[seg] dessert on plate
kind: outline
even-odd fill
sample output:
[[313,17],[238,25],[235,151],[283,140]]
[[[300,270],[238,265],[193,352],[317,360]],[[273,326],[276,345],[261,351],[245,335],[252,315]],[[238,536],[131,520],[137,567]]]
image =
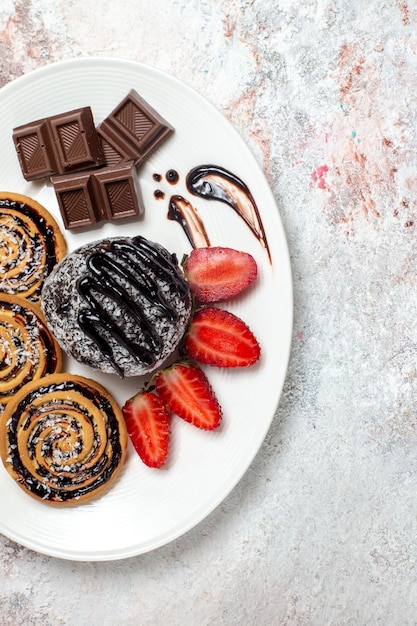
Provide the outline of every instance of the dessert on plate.
[[18,296],[0,293],[0,416],[3,409],[23,385],[32,380],[36,380],[46,375],[59,372],[62,365],[62,356],[60,348],[46,324],[42,313],[38,305]]
[[10,192],[0,192],[0,292],[17,295],[38,302],[45,278],[66,253],[66,243],[57,223],[50,213],[38,202],[27,196]]
[[95,381],[76,375],[63,373],[50,375],[26,384],[10,401],[0,422],[0,455],[6,470],[24,491],[39,500],[58,505],[85,502],[98,495],[112,484],[123,465],[126,454],[128,438],[125,424],[120,408],[106,389]]
[[189,286],[175,256],[169,253],[164,247],[141,236],[108,238],[83,245],[65,257],[47,278],[42,293],[42,306],[46,320],[62,349],[79,362],[106,373],[117,373],[122,377],[145,375],[160,367],[175,350],[182,339],[190,318],[192,301]]

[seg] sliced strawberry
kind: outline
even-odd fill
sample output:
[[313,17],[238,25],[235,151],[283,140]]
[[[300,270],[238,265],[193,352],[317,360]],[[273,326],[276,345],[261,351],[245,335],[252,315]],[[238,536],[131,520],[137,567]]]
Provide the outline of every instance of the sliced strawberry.
[[221,408],[208,380],[203,371],[196,365],[181,361],[158,373],[154,379],[157,392],[170,411],[199,428],[213,430],[218,426],[221,420]]
[[188,356],[202,363],[227,368],[248,366],[254,364],[260,357],[260,347],[254,335],[247,325],[238,317],[232,313],[215,307],[205,307],[196,312],[191,322],[185,338],[184,346]]
[[193,249],[183,265],[191,291],[199,302],[204,303],[215,302],[225,300],[235,296],[248,286],[257,277],[257,264],[253,257],[248,253],[225,247],[204,247]]
[[135,449],[144,463],[150,467],[158,468],[162,466],[167,457],[170,431],[170,416],[162,401],[155,393],[148,391],[142,391],[126,402],[122,409],[128,432]]

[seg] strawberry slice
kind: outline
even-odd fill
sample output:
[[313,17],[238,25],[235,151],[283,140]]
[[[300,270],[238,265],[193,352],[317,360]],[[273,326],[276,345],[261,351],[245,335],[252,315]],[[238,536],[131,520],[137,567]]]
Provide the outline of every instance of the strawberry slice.
[[195,313],[185,337],[184,346],[188,356],[202,363],[225,368],[250,366],[260,358],[260,347],[256,338],[248,326],[238,317],[232,313],[215,307],[205,307]]
[[142,391],[125,403],[122,410],[126,424],[128,433],[135,449],[144,463],[149,467],[158,468],[162,466],[165,461],[167,456],[170,432],[170,416],[162,401],[155,393],[148,391]]
[[228,299],[235,296],[248,286],[257,277],[257,264],[253,257],[248,253],[229,248],[219,247],[205,247],[193,249],[183,265],[191,291],[199,302],[204,303],[216,302]]
[[182,361],[158,373],[154,379],[157,392],[169,410],[193,425],[206,430],[214,430],[221,422],[221,408],[208,380],[201,368],[188,362]]

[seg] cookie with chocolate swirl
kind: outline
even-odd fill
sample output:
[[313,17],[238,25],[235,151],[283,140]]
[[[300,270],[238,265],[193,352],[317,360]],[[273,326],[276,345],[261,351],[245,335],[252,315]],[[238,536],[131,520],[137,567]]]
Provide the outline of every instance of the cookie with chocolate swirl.
[[66,243],[57,223],[50,213],[38,202],[27,196],[10,192],[0,192],[0,292],[23,297],[35,302],[39,301],[44,281],[54,267],[64,256],[66,252]]
[[175,350],[182,338],[189,322],[191,307],[190,289],[176,258],[162,246],[140,236],[129,238],[109,238],[87,244],[70,253],[52,272],[46,280],[42,295],[42,306],[47,323],[64,351],[78,361],[95,369],[108,373],[116,373],[123,377],[148,374],[158,368]]
[[62,363],[62,356],[61,349],[47,326],[39,306],[23,298],[0,293],[0,414],[18,390],[28,382],[60,371]]
[[69,374],[52,374],[24,386],[13,398],[0,421],[0,453],[3,464],[10,475],[25,492],[39,500],[56,505],[84,503],[99,495],[111,485],[122,468],[126,456],[128,437],[121,410],[107,390],[97,382],[81,376]]

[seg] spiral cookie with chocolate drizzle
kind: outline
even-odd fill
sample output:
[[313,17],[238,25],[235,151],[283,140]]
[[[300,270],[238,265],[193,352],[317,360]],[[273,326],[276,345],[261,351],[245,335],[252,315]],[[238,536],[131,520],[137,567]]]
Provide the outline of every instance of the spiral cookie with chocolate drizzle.
[[123,465],[126,454],[128,438],[125,423],[120,409],[106,389],[96,382],[81,376],[66,374],[53,374],[26,384],[14,397],[7,407],[4,417],[0,422],[0,456],[7,471],[24,491],[35,498],[51,504],[61,505],[84,502],[99,494],[113,482]]
[[27,383],[32,380],[36,380],[48,374],[59,372],[62,364],[62,356],[60,348],[48,328],[38,305],[20,297],[6,294],[0,294],[0,415],[4,408],[13,398],[15,393]]
[[45,278],[49,275],[53,268],[64,256],[66,252],[66,243],[57,223],[50,213],[38,202],[27,196],[10,192],[0,192],[0,292],[27,298],[38,303]]

